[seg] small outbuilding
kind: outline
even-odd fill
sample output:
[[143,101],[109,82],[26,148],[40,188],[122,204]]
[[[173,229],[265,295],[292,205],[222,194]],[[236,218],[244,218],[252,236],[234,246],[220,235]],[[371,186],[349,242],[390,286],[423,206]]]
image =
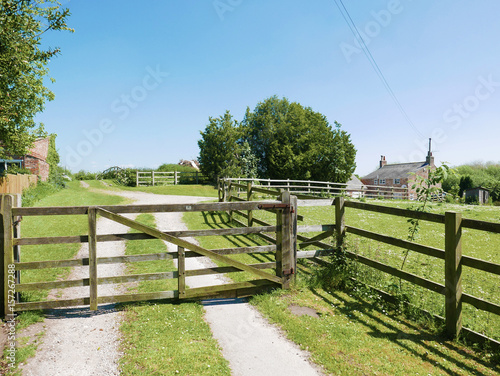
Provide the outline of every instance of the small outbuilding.
[[482,187],[478,186],[480,187],[472,188],[468,189],[464,191],[464,198],[466,203],[477,203],[480,205],[488,203],[489,197],[489,190],[486,188]]

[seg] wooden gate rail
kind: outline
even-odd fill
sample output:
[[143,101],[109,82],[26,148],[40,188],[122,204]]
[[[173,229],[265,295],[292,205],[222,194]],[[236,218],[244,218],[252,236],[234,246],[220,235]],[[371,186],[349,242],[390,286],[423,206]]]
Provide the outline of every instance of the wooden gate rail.
[[[284,209],[280,211],[285,218],[297,210],[290,209],[290,204],[283,205],[283,201],[240,203],[217,203],[182,205],[139,205],[87,207],[12,208],[10,198],[6,198],[7,205],[2,205],[2,213],[4,228],[12,225],[15,216],[56,215],[88,215],[89,235],[27,238],[13,239],[7,231],[3,244],[4,256],[2,260],[4,265],[14,265],[16,271],[79,266],[89,266],[89,277],[77,280],[72,280],[15,284],[16,290],[20,292],[46,289],[89,286],[89,297],[35,302],[15,302],[15,311],[87,305],[92,309],[97,309],[97,304],[127,302],[157,299],[187,299],[203,297],[228,296],[242,296],[261,291],[263,287],[279,286],[288,287],[291,276],[287,272],[294,266],[293,252],[288,251],[287,247],[293,246],[293,239],[290,231],[291,227],[282,224],[245,228],[175,231],[161,232],[154,228],[140,224],[117,213],[137,213],[207,211],[218,211],[233,208],[244,210],[258,210],[261,204],[281,205]],[[67,244],[72,243],[89,243],[89,257],[79,259],[21,262],[12,260],[12,246],[29,245]],[[208,250],[179,238],[193,236],[216,236],[258,233],[263,232],[284,232],[282,242],[275,245],[218,249]],[[178,251],[149,254],[106,257],[97,257],[97,243],[103,241],[150,239],[161,239],[178,246]],[[127,275],[108,277],[97,277],[97,265],[128,262],[164,260],[178,259],[178,271]],[[157,280],[178,278],[178,290],[106,296],[97,296],[97,286],[103,284]],[[236,272],[247,271],[258,278],[252,281],[200,288],[186,289],[185,277]],[[96,223],[98,215],[143,232],[139,234],[132,233],[101,235],[96,235]],[[276,262],[245,264],[227,257],[226,255],[245,253],[263,253],[277,252]],[[227,265],[195,270],[185,270],[185,257],[199,257],[200,255],[209,257]],[[5,282],[2,300],[4,314],[8,313],[8,296],[6,292],[7,285]],[[271,268],[277,268],[277,276],[263,271]]]

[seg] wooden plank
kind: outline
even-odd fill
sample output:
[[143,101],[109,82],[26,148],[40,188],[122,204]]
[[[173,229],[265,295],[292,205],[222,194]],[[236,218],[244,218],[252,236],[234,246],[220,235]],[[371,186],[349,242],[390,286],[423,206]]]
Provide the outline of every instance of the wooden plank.
[[412,218],[425,220],[438,223],[444,223],[444,215],[423,212],[419,212],[411,210],[384,206],[365,203],[353,201],[345,201],[345,206],[348,207],[358,209],[399,216]]
[[[223,202],[188,204],[161,204],[151,205],[147,204],[143,205],[123,205],[101,206],[100,209],[114,213],[147,213],[170,212],[188,212],[211,211],[246,210],[258,210],[258,205],[266,203],[274,203],[279,204],[279,201],[268,201],[264,202],[256,201],[250,202]],[[87,215],[89,206],[75,206],[73,207],[35,207],[13,208],[13,216],[26,216],[65,215]]]
[[411,250],[420,253],[424,254],[444,260],[445,256],[444,250],[428,246],[423,245],[400,239],[380,234],[365,230],[350,226],[346,226],[347,232],[360,236],[381,242],[395,246]]
[[97,210],[94,206],[88,209],[89,239],[89,272],[90,294],[90,310],[97,310],[97,296],[98,298],[97,289],[97,254],[96,256],[97,248],[96,236],[97,214]]
[[255,186],[251,189],[255,192],[261,193],[273,196],[278,196],[281,194],[279,190],[271,189],[266,189],[259,187],[255,187]]
[[462,296],[462,302],[470,304],[479,309],[485,311],[498,315],[500,315],[500,305],[494,304],[492,303],[476,297],[463,293]]
[[245,202],[247,201],[246,199],[235,196],[231,196],[231,201],[241,202]]
[[493,263],[489,262],[479,259],[468,256],[462,256],[462,265],[481,270],[498,275],[500,275],[500,264]]
[[185,298],[186,296],[186,279],[185,258],[185,249],[182,247],[178,246],[178,292],[179,298]]
[[[97,284],[100,285],[105,284],[124,283],[142,281],[169,279],[177,278],[177,272],[162,272],[160,273],[149,273],[129,275],[97,278]],[[71,280],[47,282],[37,282],[20,284],[16,285],[16,291],[22,292],[23,291],[32,291],[48,289],[65,288],[73,287],[90,286],[90,282],[89,278],[84,278],[86,279]]]
[[117,214],[99,208],[98,213],[104,217],[148,234],[171,243],[185,248],[207,257],[208,257],[251,273],[263,278],[270,280],[270,281],[279,283],[280,279],[265,272],[251,267],[247,265],[222,255],[216,253],[182,239],[176,238],[161,232],[156,229],[139,223]]
[[147,301],[156,300],[169,301],[173,301],[177,300],[178,296],[178,292],[174,290],[170,291],[166,291],[143,293],[136,293],[119,295],[105,296],[100,296],[98,300],[98,304],[113,303],[123,303],[130,302]]
[[443,295],[445,294],[445,286],[441,284],[428,280],[418,276],[387,265],[383,264],[379,262],[351,252],[347,251],[346,256],[351,259],[362,263],[366,265],[382,271],[420,286]]
[[500,223],[489,222],[464,218],[463,220],[462,218],[462,227],[478,230],[485,231],[487,231],[495,233],[500,233]]
[[262,253],[275,252],[276,250],[276,246],[274,245],[269,245],[265,246],[244,247],[234,248],[214,249],[210,250],[221,255],[237,254],[252,253]]
[[16,303],[15,310],[19,312],[20,311],[36,310],[49,309],[69,307],[76,306],[84,306],[90,304],[90,297],[86,297],[82,298],[70,299],[35,302]]
[[279,287],[279,285],[272,283],[265,279],[260,279],[251,281],[234,283],[219,285],[205,287],[195,288],[191,288],[186,290],[186,299],[201,297],[205,297],[222,292],[240,289],[244,288],[259,287],[268,286]]
[[452,212],[445,212],[445,284],[446,288],[445,293],[445,309],[446,331],[454,337],[458,336],[462,327],[462,233],[462,229],[461,225],[462,217],[460,213]]
[[[276,232],[276,226],[260,226],[262,227],[242,228],[199,230],[167,231],[163,233],[173,236],[178,237],[212,236],[235,235],[257,233],[262,231],[267,232]],[[34,245],[57,244],[86,243],[88,242],[88,235],[81,235],[79,236],[49,237],[28,238],[14,239],[14,245]],[[130,240],[135,240],[156,239],[152,236],[147,234],[127,233],[122,234],[117,234],[97,235],[96,240],[98,242]]]
[[[211,268],[186,270],[186,277],[214,274],[219,274],[237,272],[241,272],[241,270],[233,267],[213,267]],[[249,266],[260,269],[267,269],[276,267],[276,262],[269,262],[267,263],[249,264]]]

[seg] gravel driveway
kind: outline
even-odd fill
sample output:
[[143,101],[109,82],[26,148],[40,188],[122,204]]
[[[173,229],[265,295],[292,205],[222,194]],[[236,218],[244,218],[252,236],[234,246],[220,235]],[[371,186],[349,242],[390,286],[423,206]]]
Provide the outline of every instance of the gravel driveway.
[[[76,376],[106,376],[119,375],[118,364],[121,355],[119,351],[121,313],[115,310],[114,305],[100,305],[98,311],[91,311],[87,308],[77,308],[53,310],[48,313],[44,322],[33,325],[22,336],[35,334],[41,331],[45,332],[35,357],[29,359],[26,364],[20,366],[23,375],[43,376],[47,375]],[[229,361],[233,375],[321,375],[320,371],[308,361],[309,355],[287,340],[277,328],[269,324],[252,306],[240,299],[227,301],[223,304],[212,301],[204,302],[206,313],[205,317],[222,348],[224,357]],[[207,200],[207,197],[169,196],[127,191],[118,192],[102,191],[109,194],[116,194],[133,200],[137,204],[159,204],[194,203]],[[187,229],[181,218],[181,213],[155,213],[158,228],[163,231]],[[98,244],[98,257],[123,255],[125,251],[125,242],[106,242]],[[187,284],[191,287],[215,285],[227,282],[221,277],[211,275],[187,278]],[[98,222],[98,234],[127,232],[127,228],[115,222],[100,218]],[[98,266],[98,276],[123,275],[123,264],[112,264]],[[88,296],[88,287],[66,289],[57,298],[81,297]],[[205,258],[186,258],[186,269],[205,268],[212,263]],[[109,295],[121,293],[115,285],[100,285],[98,295]],[[73,269],[69,279],[85,278],[88,274],[88,266]],[[80,250],[77,257],[86,257],[89,249],[85,243]],[[168,243],[169,251],[176,251],[176,247]],[[132,219],[136,215],[126,215]]]

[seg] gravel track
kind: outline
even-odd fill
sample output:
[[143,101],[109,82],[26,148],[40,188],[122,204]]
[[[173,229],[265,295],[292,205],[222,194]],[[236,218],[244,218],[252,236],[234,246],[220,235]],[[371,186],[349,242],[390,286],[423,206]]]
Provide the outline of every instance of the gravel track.
[[[47,375],[76,376],[112,376],[120,374],[118,364],[121,355],[119,351],[121,313],[115,310],[114,305],[100,305],[98,311],[90,311],[86,307],[53,310],[48,313],[44,322],[33,325],[22,336],[33,335],[41,331],[46,331],[35,356],[19,367],[23,376],[43,376]],[[223,305],[218,301],[204,301],[206,313],[205,317],[222,348],[224,357],[229,361],[233,375],[318,375],[322,374],[317,367],[310,364],[308,354],[286,339],[276,327],[272,326],[251,306],[243,300],[226,300]],[[101,191],[108,194],[115,194],[131,199],[137,204],[157,204],[194,203],[207,200],[207,197],[170,196],[124,191],[119,192]],[[181,213],[157,213],[155,216],[158,228],[163,231],[187,229],[181,218]],[[107,242],[98,244],[98,257],[123,255],[125,251],[125,242]],[[187,278],[186,285],[193,287],[214,285],[228,282],[223,277],[214,275]],[[98,234],[126,232],[127,227],[100,217],[98,221]],[[89,295],[88,287],[65,289],[63,294],[57,291],[50,293],[59,298],[81,297]],[[98,266],[98,276],[110,276],[123,274],[123,264],[112,264]],[[186,269],[204,268],[215,265],[205,257],[186,259]],[[100,285],[98,295],[110,295],[122,293],[115,285]],[[88,267],[73,268],[69,279],[85,278],[88,274]],[[80,250],[77,257],[87,257],[89,248],[85,244]],[[170,252],[177,250],[174,245],[167,243]],[[134,214],[126,217],[135,218]]]

